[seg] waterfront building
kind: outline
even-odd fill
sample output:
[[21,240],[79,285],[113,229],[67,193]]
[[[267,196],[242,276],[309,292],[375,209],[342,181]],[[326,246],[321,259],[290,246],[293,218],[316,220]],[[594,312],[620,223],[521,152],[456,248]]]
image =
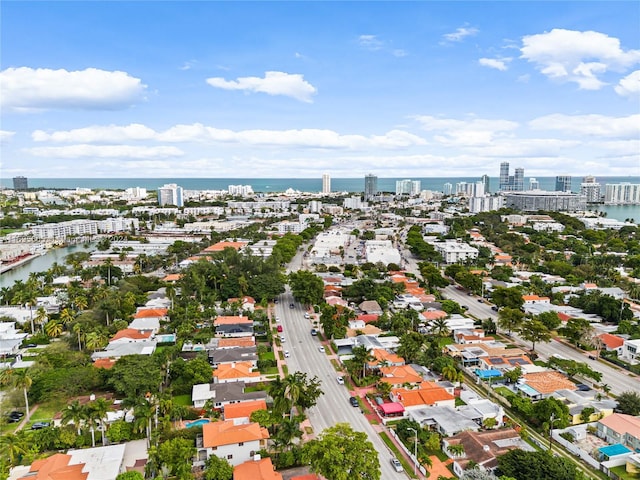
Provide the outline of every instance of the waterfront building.
[[343,207],[347,209],[361,209],[365,207],[365,205],[362,200],[361,197],[357,196],[353,196],[351,197],[345,198],[343,201]]
[[26,177],[22,176],[16,176],[18,177],[13,177],[13,186],[14,190],[27,190],[28,188],[28,180]]
[[365,175],[365,180],[364,193],[365,201],[370,199],[374,197],[378,192],[378,188],[377,184],[378,178],[376,175],[370,174]]
[[504,196],[491,196],[485,195],[483,196],[477,196],[469,198],[469,209],[471,213],[478,213],[483,212],[494,211],[498,210],[503,207],[504,203]]
[[532,177],[532,178],[529,179],[529,190],[539,190],[540,188],[539,182],[537,179]]
[[571,192],[572,187],[571,186],[572,180],[572,176],[563,175],[561,176],[556,176],[555,183],[555,191],[566,192]]
[[420,194],[421,188],[421,183],[420,181],[406,179],[402,180],[396,181],[396,195],[407,194],[411,196],[416,196]]
[[535,191],[519,192],[504,192],[504,206],[508,208],[513,208],[522,211],[537,211],[541,210],[548,211],[582,211],[586,209],[586,197],[568,192],[551,192],[540,190]]
[[624,183],[614,184],[606,184],[604,203],[612,205],[640,205],[640,184],[633,184],[625,182]]
[[246,197],[254,194],[254,192],[251,185],[228,185],[228,191],[229,195]]
[[509,190],[509,162],[502,162],[500,165],[499,188],[499,190],[504,191]]
[[580,194],[586,197],[587,203],[598,203],[602,201],[601,190],[601,184],[596,182],[596,178],[593,176],[585,176],[581,184],[580,189]]
[[322,193],[325,194],[329,194],[331,191],[331,179],[330,175],[326,173],[322,175]]
[[80,219],[55,223],[48,223],[32,226],[31,231],[35,239],[65,240],[68,236],[85,236],[96,235],[98,232],[99,221],[95,220],[85,220]]
[[515,168],[514,175],[509,175],[509,169],[510,167],[508,162],[502,162],[500,166],[500,191],[524,191],[524,168],[521,167]]
[[524,168],[519,167],[515,169],[513,186],[512,190],[517,191],[524,191]]
[[183,198],[183,188],[175,184],[166,184],[158,189],[158,202],[159,206],[172,205],[178,207],[184,207]]
[[439,242],[432,243],[434,248],[438,253],[440,253],[445,263],[450,264],[466,261],[468,259],[476,259],[480,250],[465,243],[454,240],[453,241]]
[[484,192],[488,194],[489,192],[490,194],[490,178],[488,175],[484,174],[481,178],[481,182],[483,183]]
[[451,195],[453,187],[454,186],[450,183],[448,182],[443,185],[443,194],[446,195]]

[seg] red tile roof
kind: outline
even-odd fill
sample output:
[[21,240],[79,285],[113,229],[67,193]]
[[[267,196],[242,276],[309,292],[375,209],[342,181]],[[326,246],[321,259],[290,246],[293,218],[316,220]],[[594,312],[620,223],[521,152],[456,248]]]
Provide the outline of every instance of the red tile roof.
[[131,329],[127,328],[119,331],[110,339],[110,342],[123,338],[128,338],[134,340],[140,340],[149,339],[152,332],[142,332],[135,329]]
[[135,318],[158,318],[167,316],[168,312],[168,309],[156,308],[149,308],[147,309],[141,309],[132,316]]

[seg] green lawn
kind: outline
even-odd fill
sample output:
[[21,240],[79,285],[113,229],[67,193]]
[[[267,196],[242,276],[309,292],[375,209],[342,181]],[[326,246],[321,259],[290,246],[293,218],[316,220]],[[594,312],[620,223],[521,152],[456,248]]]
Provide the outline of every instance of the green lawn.
[[638,479],[640,478],[640,474],[634,474],[626,472],[626,468],[625,465],[621,465],[613,468],[611,470],[619,479],[624,480],[631,480]]
[[191,396],[190,394],[185,394],[183,395],[178,395],[173,397],[172,399],[174,404],[177,405],[186,406],[190,406],[192,405]]

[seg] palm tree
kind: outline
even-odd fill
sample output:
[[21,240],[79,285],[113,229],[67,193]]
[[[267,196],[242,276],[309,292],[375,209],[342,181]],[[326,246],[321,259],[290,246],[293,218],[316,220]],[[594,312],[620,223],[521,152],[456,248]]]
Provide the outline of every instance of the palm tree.
[[0,375],[0,385],[3,385],[18,389],[22,387],[25,401],[25,408],[26,420],[27,422],[30,416],[30,411],[28,397],[28,391],[32,384],[32,378],[28,369],[17,369],[9,368],[3,370]]
[[372,360],[372,356],[368,349],[363,345],[360,345],[353,347],[352,352],[353,356],[352,360],[353,364],[361,373],[361,378],[364,378],[366,375],[366,369],[368,362]]
[[45,332],[48,337],[53,338],[57,337],[61,335],[63,331],[63,328],[61,323],[57,321],[51,321],[47,322],[44,328]]
[[460,457],[464,456],[465,452],[465,449],[463,444],[460,443],[456,444],[447,446],[447,451],[453,455],[455,457]]
[[447,337],[450,333],[449,327],[447,322],[445,318],[440,318],[433,321],[432,326],[432,332],[436,335],[442,337]]
[[79,296],[75,298],[75,305],[78,310],[78,311],[82,311],[86,309],[88,305],[87,297],[83,296]]
[[79,350],[82,351],[82,339],[85,335],[84,325],[78,322],[73,325],[73,332],[77,334],[78,346]]
[[102,348],[107,344],[108,340],[106,336],[102,332],[94,331],[87,334],[85,340],[85,344],[86,348],[93,351],[98,350]]
[[19,434],[5,433],[0,438],[0,451],[8,457],[11,465],[14,466],[18,465],[20,458],[28,453],[29,446],[24,436]]
[[155,406],[149,401],[145,399],[141,399],[134,405],[134,430],[138,432],[146,431],[147,446],[150,446],[152,419],[155,413]]
[[103,447],[106,445],[105,434],[105,419],[109,410],[110,410],[111,404],[109,401],[104,398],[98,398],[91,403],[91,407],[95,414],[95,418],[96,418],[100,425],[101,437]]
[[48,320],[48,316],[46,311],[43,307],[39,307],[37,310],[35,319],[34,320],[36,324],[40,325],[41,330],[44,331],[44,325]]
[[95,447],[95,428],[96,422],[100,420],[99,412],[95,409],[93,404],[91,403],[85,405],[84,408],[85,419],[89,424],[92,442],[92,447]]
[[72,321],[74,320],[75,316],[73,311],[68,308],[64,308],[60,313],[60,319],[63,324],[66,325]]
[[81,434],[81,425],[82,421],[86,418],[86,411],[84,406],[80,404],[79,400],[75,400],[67,405],[62,411],[62,422],[66,424],[73,423],[76,427],[78,436],[82,435]]

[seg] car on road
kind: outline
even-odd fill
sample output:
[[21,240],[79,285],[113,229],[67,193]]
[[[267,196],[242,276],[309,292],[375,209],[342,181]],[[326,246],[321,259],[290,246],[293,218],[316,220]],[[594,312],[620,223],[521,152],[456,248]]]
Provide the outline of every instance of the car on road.
[[290,356],[290,352],[287,350],[284,351],[284,356],[285,358],[289,358]]
[[344,378],[340,376],[338,376],[337,379],[338,384],[343,385],[344,385]]
[[32,430],[38,430],[49,427],[51,423],[47,422],[35,422],[31,427]]
[[304,316],[305,319],[309,319],[310,317],[309,313],[305,313]]
[[281,343],[285,343],[286,339],[284,335],[280,335],[280,339]]
[[289,308],[292,309],[296,306],[292,303],[290,303]]
[[500,310],[499,309],[497,306],[493,305],[492,307],[491,305],[491,310],[496,311]]
[[391,465],[392,465],[396,472],[403,472],[404,470],[401,463],[400,462],[397,458],[393,457],[390,460]]
[[312,331],[310,332],[312,336],[317,336],[318,333],[316,329],[314,328],[310,330]]
[[325,347],[324,346],[320,346],[319,348],[318,346],[318,350],[323,353],[326,353]]
[[468,310],[469,307],[465,305],[461,305],[462,310]]
[[351,405],[354,407],[359,407],[359,403],[357,397],[351,396],[349,400]]
[[277,325],[277,332],[279,333],[283,332],[283,328],[282,325]]
[[479,303],[483,303],[483,299],[482,298],[478,298],[477,300]]

